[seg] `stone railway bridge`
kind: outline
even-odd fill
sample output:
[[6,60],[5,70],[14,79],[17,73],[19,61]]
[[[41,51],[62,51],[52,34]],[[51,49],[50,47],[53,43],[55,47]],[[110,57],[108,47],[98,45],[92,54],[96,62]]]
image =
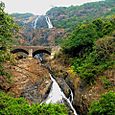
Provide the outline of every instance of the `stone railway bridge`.
[[13,46],[12,51],[11,49],[11,53],[15,54],[16,53],[21,52],[26,54],[30,57],[33,57],[37,54],[41,53],[45,53],[52,56],[54,53],[54,51],[58,51],[56,50],[60,48],[56,46]]

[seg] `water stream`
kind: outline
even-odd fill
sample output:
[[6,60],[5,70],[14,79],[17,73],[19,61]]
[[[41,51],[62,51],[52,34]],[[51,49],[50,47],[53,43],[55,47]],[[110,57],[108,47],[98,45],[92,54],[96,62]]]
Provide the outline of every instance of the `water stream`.
[[[64,103],[66,100],[67,105],[68,104],[72,111],[73,111],[74,115],[77,115],[76,111],[73,106],[72,104],[73,100],[73,93],[70,87],[70,95],[68,99],[61,89],[56,81],[50,73],[50,77],[52,81],[52,86],[50,90],[50,92],[48,96],[41,104],[44,103],[48,104],[51,103]],[[53,26],[48,16],[45,16],[47,24],[48,24],[48,28],[53,28]],[[33,28],[36,29],[37,25],[37,23],[39,16],[34,20],[33,24]],[[42,56],[38,54],[38,55],[35,56],[35,58],[39,59],[41,62],[41,64],[43,60],[43,56]],[[49,66],[48,68],[50,69]]]
[[[72,104],[73,100],[73,93],[70,87],[70,95],[68,99],[65,94],[63,92],[54,78],[53,75],[49,74],[50,76],[51,81],[52,79],[52,85],[48,96],[44,101],[43,100],[41,104],[46,103],[46,104],[53,103],[64,103],[66,100],[67,105],[68,104],[72,111],[73,111],[74,115],[77,115],[76,111]],[[41,58],[43,62],[43,55],[36,55],[35,58],[39,59],[41,62]],[[44,65],[49,71],[50,73],[51,69],[49,65]]]
[[34,20],[33,24],[33,28],[36,29],[37,25],[37,22],[39,18],[39,16],[36,16],[38,17]]
[[64,103],[64,101],[66,101],[72,110],[74,114],[75,115],[77,115],[76,111],[73,106],[72,104],[73,98],[73,94],[71,89],[71,101],[69,97],[68,99],[62,91],[55,79],[53,78],[51,74],[50,73],[50,77],[53,83],[52,82],[52,86],[49,94],[47,98],[45,98],[47,99],[42,102],[44,103],[48,103],[46,104],[53,103]]
[[[49,29],[53,28],[53,26],[49,17],[48,16],[44,16],[46,22]],[[38,20],[40,17],[41,16],[37,16],[33,22],[33,28],[36,29],[37,28],[37,24]]]
[[69,99],[71,102],[72,104],[73,100],[73,93],[71,89],[70,87],[70,93],[71,91]]

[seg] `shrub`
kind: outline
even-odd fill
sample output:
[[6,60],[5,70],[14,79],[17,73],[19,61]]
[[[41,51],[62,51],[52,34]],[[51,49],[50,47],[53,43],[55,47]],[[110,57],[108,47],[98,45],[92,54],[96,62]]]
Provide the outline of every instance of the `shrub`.
[[43,105],[37,104],[33,104],[30,106],[26,101],[24,98],[14,98],[2,92],[0,92],[0,115],[66,115],[68,114],[67,107],[66,109],[65,105],[61,104],[41,104]]
[[90,23],[88,24],[84,24],[77,26],[71,35],[65,40],[64,41],[62,44],[62,46],[64,53],[74,56],[78,55],[81,51],[82,53],[83,54],[86,50],[88,48],[90,49],[92,46],[95,39],[96,41],[97,35],[96,30],[94,24],[90,24]]
[[[97,76],[104,71],[113,65],[114,65],[114,57],[115,53],[114,55],[115,50],[114,45],[115,43],[114,32],[109,36],[106,36],[102,38],[96,40],[93,45],[92,50],[87,48],[87,50],[83,50],[86,52],[81,54],[80,51],[78,54],[80,55],[71,58],[71,64],[74,71],[79,75],[81,79],[83,79],[88,83],[89,83],[95,80],[96,76]],[[70,51],[74,53],[72,49]]]
[[112,83],[108,80],[106,76],[101,76],[100,79],[105,89],[106,89],[112,86]]
[[114,115],[115,113],[115,92],[110,91],[110,92],[107,93],[101,96],[101,97],[98,101],[94,101],[91,105],[89,109],[89,115]]
[[95,54],[95,62],[97,62],[97,63],[101,61],[104,61],[110,58],[111,56],[115,51],[114,45],[115,43],[115,38],[113,37],[106,36],[106,37],[100,39],[95,42],[94,50]]

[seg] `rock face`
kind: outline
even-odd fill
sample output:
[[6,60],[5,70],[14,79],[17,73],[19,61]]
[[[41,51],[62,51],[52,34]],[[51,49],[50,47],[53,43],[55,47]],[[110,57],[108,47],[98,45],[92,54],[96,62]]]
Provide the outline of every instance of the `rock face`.
[[[4,82],[1,87],[2,87],[3,90],[4,88],[4,86],[7,85],[5,89],[7,91],[13,93],[15,97],[19,97],[22,96],[26,98],[30,103],[38,103],[42,102],[47,95],[49,90],[51,86],[51,81],[50,79],[48,70],[41,66],[39,62],[37,60],[33,59],[22,59],[24,60],[19,60],[15,65],[11,65],[5,64],[6,70],[10,72],[13,75],[11,83],[9,83],[9,84],[4,81]],[[1,80],[3,81],[4,80],[0,79]]]
[[23,28],[19,31],[18,35],[18,39],[17,40],[20,45],[52,45],[54,46],[59,44],[59,43],[62,39],[62,38],[65,34],[65,30],[63,29],[55,29],[57,28],[47,29],[48,28],[44,29],[36,29],[36,30],[29,28],[31,29]]
[[65,30],[62,28],[55,28],[55,26],[53,26],[52,21],[48,16],[44,15],[33,15],[28,13],[22,14],[15,13],[17,14],[12,14],[12,16],[13,16],[16,23],[21,27],[18,33],[19,34],[15,36],[16,40],[21,45],[57,45],[61,39],[62,39],[65,34]]
[[46,16],[40,15],[42,16],[37,16],[36,18],[32,23],[32,25],[34,29],[37,29],[40,28],[38,29],[43,28],[48,28],[47,19],[46,21]]
[[[114,92],[115,78],[114,80],[115,72],[114,70],[108,70],[101,74],[103,76],[100,76],[96,79],[94,84],[90,85],[87,84],[79,78],[79,76],[70,74],[68,79],[70,80],[68,81],[71,81],[73,87],[74,95],[74,99],[73,103],[75,108],[76,108],[77,113],[80,115],[87,115],[88,113],[88,109],[90,105],[93,102],[91,101],[97,100],[99,99],[101,95],[109,91],[109,90],[113,90]],[[107,87],[104,86],[106,85],[104,85],[102,80],[101,77],[105,77],[106,75],[106,79],[110,82],[108,83],[112,84]]]
[[22,14],[18,13],[16,13],[12,14],[12,15],[17,24],[21,26],[22,27],[30,28],[37,29],[44,28],[48,28],[47,20],[47,16],[45,15],[34,15],[30,13],[26,13]]
[[[80,80],[79,76],[73,76],[73,78],[71,73],[69,78],[71,82],[72,81],[74,93],[74,106],[76,109],[79,115],[86,115],[88,113],[88,109],[92,101],[97,100],[98,100],[101,95],[109,91],[109,90],[113,91],[112,90],[114,91],[115,80],[114,78],[115,74],[115,70],[113,69],[109,69],[107,70],[100,75],[102,76],[98,76],[97,79],[96,79],[94,84],[90,85],[86,84],[84,81]],[[104,80],[106,75],[106,80],[107,80],[109,84],[108,83],[108,87],[107,87],[106,88],[103,80],[103,78]],[[106,85],[107,86],[107,83]]]

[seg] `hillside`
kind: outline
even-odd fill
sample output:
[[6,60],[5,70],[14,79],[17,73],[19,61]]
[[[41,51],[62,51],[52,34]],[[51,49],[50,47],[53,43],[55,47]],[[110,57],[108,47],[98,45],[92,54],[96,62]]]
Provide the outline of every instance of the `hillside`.
[[[59,28],[73,28],[79,23],[86,22],[86,21],[95,19],[99,17],[104,17],[110,15],[114,15],[115,13],[115,1],[113,0],[106,0],[104,1],[94,2],[88,3],[78,6],[62,7],[55,7],[51,9],[48,11],[47,11],[46,15],[49,16],[50,19],[54,26],[54,27]],[[21,27],[22,26],[30,26],[28,27],[32,28],[32,24],[33,22],[37,17],[38,16],[42,18],[43,19],[37,20],[40,21],[41,23],[45,23],[43,18],[44,18],[43,14],[42,16],[38,15],[34,15],[30,13],[21,14],[19,13],[13,13],[15,14],[11,14]],[[39,25],[41,24],[38,22],[37,21],[38,25],[37,23],[38,29],[39,27],[42,28]],[[43,27],[42,25],[43,28],[47,28],[46,23]]]
[[[56,59],[51,62],[51,66],[55,72],[57,77],[63,76],[63,77],[69,85],[73,88],[75,97],[74,100],[74,104],[79,115],[102,115],[106,114],[109,115],[114,115],[115,109],[107,110],[114,107],[115,103],[115,94],[113,93],[107,93],[113,91],[114,93],[115,86],[115,55],[115,25],[115,16],[111,16],[111,17],[103,19],[99,18],[87,23],[78,25],[71,33],[68,37],[66,37],[61,44],[62,52],[58,53],[55,57],[55,58]],[[100,99],[101,94],[108,94],[103,97],[105,98]],[[99,102],[98,100],[104,100]],[[93,101],[95,100],[95,104],[93,104],[94,102]],[[110,96],[112,98],[109,98],[109,94]]]
[[[19,44],[26,45],[58,45],[61,40],[65,34],[70,33],[70,31],[74,29],[76,25],[77,25],[80,23],[87,23],[87,22],[97,18],[100,17],[104,17],[104,18],[110,15],[114,15],[115,13],[115,1],[113,0],[106,0],[104,1],[88,3],[79,6],[61,7],[55,7],[47,11],[46,15],[34,15],[30,13],[20,14],[21,13],[16,13],[12,14],[13,17],[16,22],[20,27],[20,32],[18,38],[17,36],[18,42]],[[50,27],[49,25],[50,23]]]
[[57,27],[65,28],[70,30],[70,28],[74,28],[78,23],[87,22],[85,21],[90,21],[99,17],[103,17],[109,15],[115,14],[115,1],[113,0],[104,0],[106,1],[95,2],[83,4],[84,5],[78,6],[62,7],[55,7],[51,9],[46,13],[50,18],[51,19],[54,26]]

